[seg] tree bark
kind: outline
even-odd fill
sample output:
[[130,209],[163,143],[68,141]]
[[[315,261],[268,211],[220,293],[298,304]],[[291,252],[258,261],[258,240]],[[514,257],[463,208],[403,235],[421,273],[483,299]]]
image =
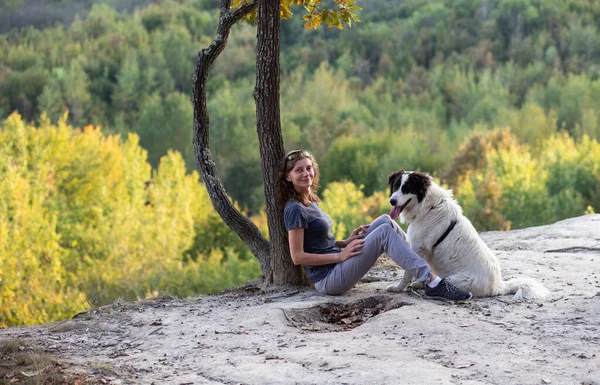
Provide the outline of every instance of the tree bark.
[[266,211],[268,223],[271,267],[272,276],[265,275],[266,284],[281,285],[300,285],[306,282],[301,267],[295,266],[292,262],[289,250],[287,235],[283,221],[283,212],[277,201],[276,194],[276,179],[281,160],[285,154],[280,119],[280,65],[279,61],[280,47],[280,0],[258,0],[258,15],[256,64],[257,68],[256,83],[254,94],[256,105],[256,119],[266,200]]
[[210,68],[227,44],[230,28],[243,17],[254,10],[257,5],[257,0],[253,0],[247,4],[230,12],[230,0],[222,0],[221,5],[219,23],[216,35],[210,45],[199,52],[198,59],[193,79],[192,100],[194,108],[194,146],[198,166],[214,207],[226,225],[230,227],[246,244],[254,256],[258,259],[262,271],[268,282],[273,274],[271,264],[269,243],[250,219],[238,211],[230,200],[218,174],[209,146],[209,118],[207,108],[206,85]]

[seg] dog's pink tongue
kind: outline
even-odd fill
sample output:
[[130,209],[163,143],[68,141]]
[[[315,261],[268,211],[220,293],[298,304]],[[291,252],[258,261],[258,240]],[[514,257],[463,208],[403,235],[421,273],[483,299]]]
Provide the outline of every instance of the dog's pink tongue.
[[394,206],[391,211],[389,215],[393,220],[397,219],[400,214],[401,210],[400,207]]

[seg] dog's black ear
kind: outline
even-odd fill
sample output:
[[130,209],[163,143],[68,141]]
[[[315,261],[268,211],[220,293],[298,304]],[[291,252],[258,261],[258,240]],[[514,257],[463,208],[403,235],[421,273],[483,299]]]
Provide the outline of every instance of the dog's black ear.
[[397,178],[402,176],[403,173],[404,175],[404,170],[402,169],[400,169],[396,171],[388,177],[388,184],[390,188],[390,197],[394,192],[393,187],[395,182]]
[[399,169],[393,173],[388,177],[388,185],[392,185],[394,181],[397,176],[403,174],[404,172],[404,170],[403,169]]
[[388,179],[388,185],[391,186],[397,174],[397,172],[395,172],[389,176]]
[[427,191],[431,184],[431,178],[428,174],[419,172],[410,173],[407,181],[402,187],[402,192],[405,194],[413,194],[417,195],[418,202],[421,202],[426,195]]

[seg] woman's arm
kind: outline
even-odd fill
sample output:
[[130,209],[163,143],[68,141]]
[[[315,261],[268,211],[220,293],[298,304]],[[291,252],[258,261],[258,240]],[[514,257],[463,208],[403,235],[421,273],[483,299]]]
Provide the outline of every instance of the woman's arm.
[[348,241],[346,240],[336,240],[335,242],[335,246],[343,249],[344,248],[348,245]]
[[342,252],[334,254],[318,254],[306,253],[303,248],[304,240],[304,228],[296,228],[288,231],[288,235],[289,243],[292,260],[295,265],[315,265],[315,266],[341,262],[362,252],[364,240],[360,239],[350,242]]

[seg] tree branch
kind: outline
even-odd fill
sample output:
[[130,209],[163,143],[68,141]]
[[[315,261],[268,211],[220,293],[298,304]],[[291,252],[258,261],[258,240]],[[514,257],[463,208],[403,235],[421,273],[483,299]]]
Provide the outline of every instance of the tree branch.
[[246,244],[252,253],[259,261],[263,272],[270,271],[269,252],[269,243],[252,221],[237,210],[230,200],[218,174],[209,146],[209,118],[207,108],[206,85],[210,68],[216,59],[222,52],[226,45],[231,27],[245,16],[256,8],[258,0],[253,0],[237,9],[229,11],[231,0],[221,0],[219,23],[215,38],[208,46],[200,51],[193,79],[192,100],[194,108],[194,144],[197,161],[204,182],[214,207],[226,225],[230,227]]
[[225,23],[230,23],[228,28],[229,28],[238,21],[242,18],[256,9],[257,5],[257,0],[252,0],[246,4],[234,10],[226,15]]

